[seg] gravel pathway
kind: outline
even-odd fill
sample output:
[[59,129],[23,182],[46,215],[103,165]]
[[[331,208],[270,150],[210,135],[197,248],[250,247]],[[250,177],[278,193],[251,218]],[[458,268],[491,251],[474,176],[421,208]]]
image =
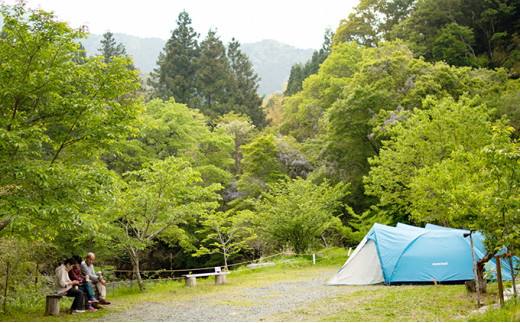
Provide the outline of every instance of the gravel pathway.
[[213,297],[199,297],[195,300],[175,300],[163,302],[151,302],[145,303],[124,312],[109,314],[103,317],[101,321],[123,321],[128,322],[143,321],[208,322],[233,322],[237,321],[246,322],[284,320],[286,316],[293,322],[298,315],[298,311],[303,310],[309,305],[317,301],[329,299],[346,292],[345,289],[325,285],[325,283],[336,271],[327,271],[319,274],[306,276],[302,279],[275,283],[262,287],[237,288],[236,295],[223,295],[217,300]]

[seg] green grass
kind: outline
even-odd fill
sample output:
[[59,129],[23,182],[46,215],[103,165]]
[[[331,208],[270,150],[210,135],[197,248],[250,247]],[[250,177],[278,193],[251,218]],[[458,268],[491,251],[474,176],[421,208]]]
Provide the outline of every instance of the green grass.
[[[341,288],[344,292],[333,298],[320,300],[293,313],[283,313],[269,319],[275,321],[452,321],[518,321],[520,317],[520,306],[517,302],[505,309],[489,311],[481,315],[474,314],[476,307],[476,295],[466,293],[464,285],[377,286],[345,286],[329,288]],[[303,280],[325,271],[333,271],[339,269],[346,259],[346,252],[342,250],[327,250],[317,258],[317,265],[312,265],[312,256],[306,256],[270,259],[266,261],[277,263],[275,267],[263,267],[252,270],[244,268],[235,268],[228,276],[226,285],[214,285],[214,278],[198,279],[196,287],[185,287],[183,281],[167,281],[155,284],[147,284],[147,292],[140,292],[137,286],[118,288],[113,293],[110,288],[107,296],[113,303],[98,311],[74,315],[66,314],[73,299],[61,299],[61,314],[57,316],[44,316],[44,295],[40,305],[21,310],[12,311],[7,315],[0,315],[0,321],[102,321],[105,314],[124,311],[136,305],[151,302],[167,302],[175,300],[195,300],[202,296],[215,299],[214,304],[244,307],[253,307],[255,303],[246,299],[223,300],[220,296],[233,295],[239,296],[245,293],[241,288],[248,287],[261,287],[285,281]],[[488,284],[488,294],[482,296],[482,304],[490,304],[496,302],[496,284]],[[275,295],[267,295],[260,302],[267,301]]]
[[477,307],[472,295],[467,294],[463,285],[415,286],[406,285],[402,286],[379,286],[351,287],[338,287],[345,289],[345,294],[339,297],[319,302],[308,308],[296,318],[300,321],[411,321],[462,321]]
[[480,314],[474,315],[468,318],[468,321],[473,322],[520,322],[520,300],[516,299],[506,303],[504,308],[494,309],[490,309],[484,313]]

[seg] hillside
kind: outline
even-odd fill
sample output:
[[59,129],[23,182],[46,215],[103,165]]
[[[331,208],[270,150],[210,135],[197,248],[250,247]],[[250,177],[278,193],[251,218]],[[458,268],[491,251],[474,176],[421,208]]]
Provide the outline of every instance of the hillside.
[[[289,76],[292,65],[297,62],[304,62],[311,58],[314,50],[312,49],[299,49],[289,45],[278,42],[274,40],[264,40],[254,43],[242,44],[242,49],[248,56],[260,78],[258,91],[261,96],[283,91],[283,87]],[[159,54],[167,41],[159,38],[142,38],[126,34],[114,34],[115,40],[124,44],[128,54],[133,56],[136,67],[145,73],[150,73],[156,66],[156,62]],[[87,40],[82,42],[89,56],[97,53],[100,46],[100,42],[102,35],[91,34]]]

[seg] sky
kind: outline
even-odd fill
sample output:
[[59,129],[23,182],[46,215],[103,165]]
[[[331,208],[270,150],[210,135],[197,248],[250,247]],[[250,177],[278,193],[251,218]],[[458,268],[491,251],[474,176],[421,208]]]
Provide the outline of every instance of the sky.
[[[166,40],[171,37],[171,32],[176,26],[177,17],[182,10],[186,10],[192,20],[192,26],[201,36],[201,40],[206,36],[209,29],[216,30],[218,36],[226,43],[233,37],[242,44],[256,42],[265,39],[273,39],[303,49],[318,49],[322,46],[326,27],[335,31],[341,20],[347,18],[360,0],[192,0],[90,0],[86,1],[68,0],[25,0],[30,8],[40,8],[46,11],[53,11],[60,21],[65,21],[75,28],[85,24],[91,34],[102,34],[108,31],[115,33],[124,33],[145,38],[156,37]],[[15,0],[3,0],[7,4],[14,4]]]

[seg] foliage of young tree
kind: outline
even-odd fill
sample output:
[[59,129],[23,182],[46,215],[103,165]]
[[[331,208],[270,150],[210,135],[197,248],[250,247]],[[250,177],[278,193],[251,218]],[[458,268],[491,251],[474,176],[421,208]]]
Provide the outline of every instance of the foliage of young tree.
[[520,190],[517,184],[520,179],[520,147],[517,141],[511,139],[511,135],[514,129],[510,127],[502,120],[487,129],[488,144],[479,149],[469,150],[465,149],[461,146],[451,153],[450,157],[440,162],[419,170],[410,184],[413,211],[412,215],[416,220],[438,222],[478,230],[484,233],[487,250],[493,254],[497,253],[505,246],[510,250],[519,251],[519,240],[518,227],[520,223],[518,212],[520,205]]
[[192,21],[189,15],[185,10],[178,15],[177,26],[173,31],[163,50],[160,54],[157,63],[158,67],[151,74],[151,78],[148,83],[154,88],[152,97],[162,99],[166,101],[173,97],[176,102],[186,104],[191,107],[195,107],[198,103],[197,99],[197,88],[196,79],[197,63],[200,52],[198,41],[199,34],[194,29],[191,25]]
[[0,173],[0,218],[13,219],[11,232],[29,239],[37,237],[52,239],[66,230],[77,230],[80,225],[94,225],[95,209],[110,186],[111,178],[99,164],[94,163],[97,154],[115,140],[126,136],[135,131],[140,110],[137,99],[131,94],[138,88],[136,72],[126,68],[132,62],[127,58],[116,58],[107,65],[101,57],[83,58],[79,64],[80,51],[77,41],[86,35],[82,29],[74,30],[65,23],[57,21],[55,15],[39,10],[27,9],[24,2],[14,6],[2,6],[1,12],[4,20],[0,42],[0,84]]
[[376,47],[380,41],[391,40],[389,34],[393,27],[408,17],[414,5],[418,1],[412,0],[396,0],[392,1],[380,0],[361,0],[359,4],[354,8],[356,12],[349,14],[348,18],[341,21],[332,41],[334,45],[345,42],[356,42],[367,47]]
[[238,115],[235,113],[231,112],[221,117],[218,121],[217,127],[224,129],[224,131],[234,139],[234,151],[233,153],[234,165],[232,173],[237,176],[240,172],[240,166],[242,158],[241,149],[242,145],[246,143],[247,138],[254,132],[255,128],[251,121],[249,117],[245,116]]
[[158,240],[162,240],[168,243],[178,242],[182,245],[188,241],[184,237],[183,225],[195,221],[200,216],[219,205],[216,201],[219,197],[216,192],[222,188],[219,184],[213,184],[209,186],[200,186],[202,180],[199,173],[189,166],[188,162],[179,158],[171,157],[144,167],[140,170],[126,173],[126,184],[117,195],[115,203],[110,213],[120,231],[116,238],[118,246],[127,252],[132,262],[133,269],[141,290],[145,290],[140,273],[140,255]]
[[241,168],[242,173],[237,183],[239,191],[244,192],[249,197],[257,197],[262,192],[266,190],[268,185],[276,182],[287,177],[283,171],[283,167],[278,158],[279,151],[275,139],[273,135],[265,135],[257,138],[249,144],[242,146],[242,152],[243,156]]
[[205,238],[201,241],[201,245],[194,255],[199,256],[210,254],[222,254],[224,261],[224,265],[227,270],[229,257],[235,255],[244,250],[252,249],[248,242],[256,238],[255,229],[250,225],[253,218],[253,213],[248,210],[238,211],[230,210],[225,212],[212,212],[203,215],[201,221],[203,228],[197,232],[204,234]]
[[310,181],[299,178],[293,180],[277,182],[269,185],[269,190],[262,195],[255,205],[257,216],[256,225],[258,232],[265,241],[270,241],[284,247],[290,247],[299,254],[305,252],[321,239],[323,233],[328,229],[341,227],[341,221],[336,215],[342,204],[341,200],[345,194],[345,185],[341,183],[334,186],[324,183],[316,185]]
[[361,61],[362,49],[355,43],[350,44],[344,43],[334,48],[332,52],[321,66],[318,74],[312,75],[303,82],[303,90],[290,97],[286,98],[283,105],[283,113],[280,128],[281,133],[293,136],[300,141],[318,136],[323,127],[321,126],[320,121],[324,114],[339,97],[349,78],[360,68],[359,63]]
[[[454,151],[461,150],[470,152],[477,151],[490,142],[491,136],[490,132],[491,126],[485,106],[479,106],[466,97],[462,97],[458,102],[449,97],[438,101],[431,99],[425,100],[425,107],[430,109],[416,110],[407,120],[395,125],[391,130],[392,138],[384,142],[379,155],[370,159],[371,169],[365,180],[367,193],[379,197],[378,211],[388,214],[395,221],[409,222],[410,216],[414,214],[414,205],[428,201],[427,195],[418,200],[412,193],[410,186],[418,174],[439,163],[449,158]],[[442,210],[438,209],[434,212],[427,212],[435,214]]]
[[233,162],[231,158],[233,151],[233,145],[232,138],[221,129],[216,128],[212,131],[208,126],[204,116],[183,104],[177,103],[172,99],[166,102],[158,99],[154,99],[148,102],[142,116],[143,126],[138,136],[120,142],[102,157],[109,167],[121,174],[127,171],[139,170],[143,164],[165,159],[171,156],[181,157],[190,161],[193,167],[199,171],[205,182],[218,182],[224,184],[229,182],[231,175],[228,170]]

